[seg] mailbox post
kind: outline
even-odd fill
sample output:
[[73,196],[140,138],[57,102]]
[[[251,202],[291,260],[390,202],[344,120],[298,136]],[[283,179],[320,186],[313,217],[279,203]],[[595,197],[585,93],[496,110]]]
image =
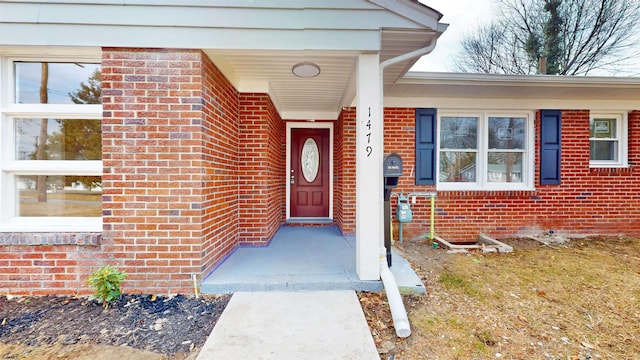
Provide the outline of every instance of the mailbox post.
[[391,253],[391,209],[390,198],[392,189],[398,186],[398,180],[401,175],[402,177],[402,159],[398,154],[393,153],[385,155],[383,162],[383,175],[384,187],[383,191],[384,205],[384,243],[386,250],[387,262],[390,268],[392,266]]

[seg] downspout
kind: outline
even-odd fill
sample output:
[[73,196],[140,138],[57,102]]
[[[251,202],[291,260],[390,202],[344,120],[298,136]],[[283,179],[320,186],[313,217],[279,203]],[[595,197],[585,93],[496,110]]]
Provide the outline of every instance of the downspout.
[[396,335],[401,338],[405,338],[410,336],[411,332],[409,320],[395,279],[388,266],[386,254],[386,248],[382,247],[380,251],[380,275],[383,283],[390,308]]
[[380,76],[382,76],[385,68],[390,65],[392,65],[404,61],[425,55],[429,53],[434,50],[437,42],[436,40],[432,40],[428,46],[398,56],[384,61],[380,63]]
[[[409,320],[395,279],[389,268],[386,258],[386,249],[382,247],[380,253],[380,275],[385,291],[390,308],[395,330],[398,337],[403,338],[409,337],[411,333]],[[384,61],[380,65],[380,75],[381,112],[381,118],[384,124],[384,69],[388,66],[424,55],[429,53],[436,47],[436,40],[432,40],[428,46],[410,52]]]

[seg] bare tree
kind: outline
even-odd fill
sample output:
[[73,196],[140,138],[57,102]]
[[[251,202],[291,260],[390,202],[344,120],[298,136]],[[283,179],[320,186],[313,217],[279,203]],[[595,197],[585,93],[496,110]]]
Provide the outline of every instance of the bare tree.
[[[501,13],[497,20],[480,28],[462,40],[463,51],[456,63],[456,70],[466,72],[517,74],[532,74],[537,72],[562,75],[586,75],[596,69],[614,71],[622,67],[639,54],[637,46],[638,24],[640,20],[640,0],[499,0]],[[546,66],[540,66],[541,59]]]
[[[44,160],[46,155],[46,146],[48,134],[48,118],[42,118],[41,123],[39,141],[37,145],[36,160]],[[41,73],[40,96],[40,103],[44,104],[48,103],[48,73],[49,69],[47,61],[41,64]],[[37,178],[37,182],[38,202],[47,202],[47,194],[46,189],[47,175],[39,175]]]

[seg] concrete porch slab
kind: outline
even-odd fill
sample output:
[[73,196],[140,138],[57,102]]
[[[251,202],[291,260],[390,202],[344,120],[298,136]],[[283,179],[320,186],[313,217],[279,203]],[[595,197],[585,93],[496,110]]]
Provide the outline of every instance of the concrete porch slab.
[[233,296],[198,356],[196,360],[218,359],[380,359],[358,299],[354,291],[318,291],[314,292],[236,292]]
[[[201,283],[201,292],[211,294],[232,293],[242,291],[302,291],[335,290],[381,291],[383,286],[381,281],[362,281],[358,279],[355,266],[355,237],[342,235],[336,226],[311,227],[295,227],[283,226],[277,232],[268,247],[247,247],[239,248],[232,254],[210,275]],[[423,284],[407,262],[392,250],[392,271],[402,293],[426,294]]]

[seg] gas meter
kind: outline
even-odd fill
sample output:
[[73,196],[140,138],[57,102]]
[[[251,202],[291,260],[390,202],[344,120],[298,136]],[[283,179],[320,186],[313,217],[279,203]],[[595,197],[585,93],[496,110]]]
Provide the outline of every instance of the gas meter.
[[398,197],[398,201],[396,211],[396,216],[397,220],[401,223],[406,223],[412,221],[412,211],[409,205],[409,196],[403,196],[401,193]]

